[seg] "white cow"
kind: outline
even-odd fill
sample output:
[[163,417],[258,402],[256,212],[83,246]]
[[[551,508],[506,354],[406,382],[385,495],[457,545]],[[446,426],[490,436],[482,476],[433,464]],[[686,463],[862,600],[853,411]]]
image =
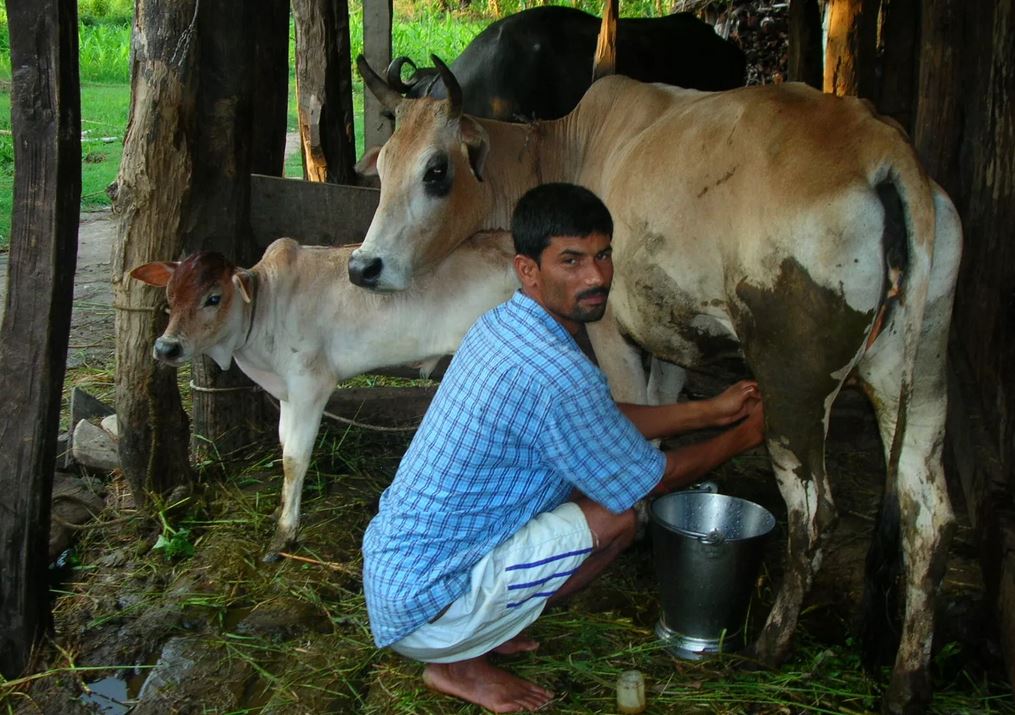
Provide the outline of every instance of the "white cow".
[[266,558],[271,559],[294,543],[297,535],[302,485],[326,403],[338,381],[380,367],[431,361],[454,352],[468,328],[485,311],[509,298],[518,285],[512,266],[513,251],[509,233],[473,236],[434,270],[413,280],[404,292],[377,295],[353,287],[346,278],[348,258],[354,247],[305,247],[290,239],[278,239],[267,248],[261,260],[250,270],[238,268],[217,253],[199,252],[181,262],[154,262],[134,269],[130,275],[149,284],[166,287],[170,313],[168,327],[154,345],[154,357],[175,367],[205,354],[226,370],[233,360],[248,376],[280,402],[279,438],[283,449],[284,484],[277,527]]
[[[622,336],[668,362],[695,368],[728,352],[744,356],[765,399],[767,445],[789,518],[787,561],[781,589],[753,652],[764,660],[775,663],[787,654],[803,598],[822,559],[822,534],[836,517],[823,455],[830,407],[847,376],[857,379],[872,399],[885,449],[888,477],[882,524],[898,526],[882,551],[903,564],[905,611],[886,708],[898,712],[929,698],[928,664],[933,626],[933,602],[940,580],[953,520],[942,465],[945,412],[945,351],[961,243],[961,228],[952,202],[926,175],[904,133],[855,98],[836,98],[795,83],[708,93],[609,77],[594,84],[573,112],[561,120],[513,125],[463,115],[455,78],[443,67],[449,100],[402,99],[360,59],[359,68],[371,90],[396,116],[396,131],[379,153],[367,155],[360,168],[375,164],[381,179],[381,200],[365,240],[349,262],[351,280],[370,289],[402,290],[421,265],[433,265],[475,231],[507,227],[516,201],[528,189],[543,182],[564,181],[585,185],[601,196],[614,216],[614,282],[608,318],[589,330],[597,354],[618,398],[638,402],[646,396],[639,360]],[[626,383],[616,380],[627,369],[632,377]],[[887,625],[873,629],[891,638]]]

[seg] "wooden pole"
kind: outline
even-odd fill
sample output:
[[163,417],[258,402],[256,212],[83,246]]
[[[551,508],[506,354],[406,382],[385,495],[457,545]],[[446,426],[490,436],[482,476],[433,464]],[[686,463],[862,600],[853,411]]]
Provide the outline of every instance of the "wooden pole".
[[617,51],[616,47],[617,25],[619,14],[619,0],[605,0],[603,14],[594,57],[592,75],[593,82],[599,79],[616,73]]
[[893,118],[909,132],[913,130],[914,110],[916,103],[916,92],[920,38],[920,13],[921,0],[882,0],[881,45],[883,49],[881,57],[881,79],[876,104],[880,112]]
[[355,143],[353,115],[348,0],[292,0],[296,29],[296,69],[298,114],[304,163],[304,179],[346,184],[354,184]]
[[818,0],[790,0],[789,11],[789,54],[787,72],[789,81],[800,81],[818,89],[822,88],[823,76],[821,22]]
[[81,184],[80,111],[76,0],[38,0],[7,3],[12,74],[11,109],[15,165],[14,203],[7,296],[0,333],[0,390],[6,405],[0,416],[0,593],[0,674],[8,679],[20,676],[29,665],[33,647],[50,624],[47,569],[50,505],[62,389],[71,318]]
[[825,56],[823,89],[827,93],[875,98],[875,64],[877,17],[880,0],[829,0],[829,12],[828,33]]
[[188,451],[189,421],[181,403],[175,369],[162,367],[151,357],[152,346],[165,327],[165,292],[130,279],[129,270],[154,260],[174,260],[182,254],[183,206],[191,186],[197,44],[197,0],[138,0],[135,11],[132,63],[132,103],[114,201],[114,210],[120,217],[112,271],[114,303],[116,307],[116,407],[120,426],[119,457],[137,504],[143,504],[149,492],[167,493],[177,486],[191,481]]
[[[272,33],[275,24],[288,28],[283,0],[271,0],[255,4],[242,0],[221,0],[213,3],[201,2],[198,9],[198,40],[200,51],[196,104],[193,182],[184,209],[184,244],[187,254],[199,250],[219,251],[239,265],[250,266],[261,258],[250,237],[250,175],[257,149],[253,143],[255,125],[265,120],[276,129],[277,139],[284,140],[284,126],[280,116],[264,116],[258,99],[269,95],[268,110],[277,112],[284,105],[271,95],[285,92],[285,85],[255,86],[258,38]],[[235,365],[224,371],[206,357],[193,364],[193,402],[194,438],[191,447],[200,459],[226,459],[246,452],[251,443],[260,440],[277,421],[263,395]],[[287,66],[286,58],[275,55],[272,63]]]
[[[390,64],[392,52],[391,36],[393,11],[392,0],[364,0],[363,34],[364,38],[364,56],[372,68],[381,72]],[[382,145],[393,132],[393,120],[385,116],[385,109],[369,91],[364,91],[364,148]],[[450,58],[441,58],[450,62]]]

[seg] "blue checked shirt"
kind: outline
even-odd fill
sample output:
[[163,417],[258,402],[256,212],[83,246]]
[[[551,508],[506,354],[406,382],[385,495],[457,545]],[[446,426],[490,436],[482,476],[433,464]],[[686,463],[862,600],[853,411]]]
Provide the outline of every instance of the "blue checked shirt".
[[371,628],[378,647],[388,646],[414,631],[467,591],[472,566],[535,516],[563,504],[575,488],[613,512],[621,513],[649,492],[662,477],[666,460],[616,407],[602,372],[585,356],[569,333],[537,303],[518,291],[512,299],[484,314],[467,333],[389,488],[382,494],[379,511],[363,536],[364,586]]

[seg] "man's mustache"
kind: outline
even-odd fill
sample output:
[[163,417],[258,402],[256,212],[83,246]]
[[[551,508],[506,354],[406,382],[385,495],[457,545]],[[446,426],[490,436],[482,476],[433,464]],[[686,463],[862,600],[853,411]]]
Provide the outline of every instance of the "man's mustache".
[[604,298],[608,297],[609,289],[605,287],[596,287],[585,290],[576,296],[577,300],[595,296],[603,296]]

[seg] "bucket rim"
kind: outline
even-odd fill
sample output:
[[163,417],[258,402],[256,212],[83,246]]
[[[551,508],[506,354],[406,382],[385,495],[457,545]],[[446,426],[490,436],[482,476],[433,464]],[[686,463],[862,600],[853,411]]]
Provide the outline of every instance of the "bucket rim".
[[686,500],[697,501],[718,499],[729,502],[739,502],[752,509],[761,510],[766,527],[759,533],[749,535],[724,538],[722,543],[736,543],[764,538],[770,535],[777,523],[774,515],[765,507],[748,499],[726,494],[697,491],[678,491],[660,496],[652,501],[649,511],[652,522],[662,528],[674,533],[693,538],[700,539],[709,535],[667,522],[659,514],[657,509],[661,502],[668,500],[673,501]]

